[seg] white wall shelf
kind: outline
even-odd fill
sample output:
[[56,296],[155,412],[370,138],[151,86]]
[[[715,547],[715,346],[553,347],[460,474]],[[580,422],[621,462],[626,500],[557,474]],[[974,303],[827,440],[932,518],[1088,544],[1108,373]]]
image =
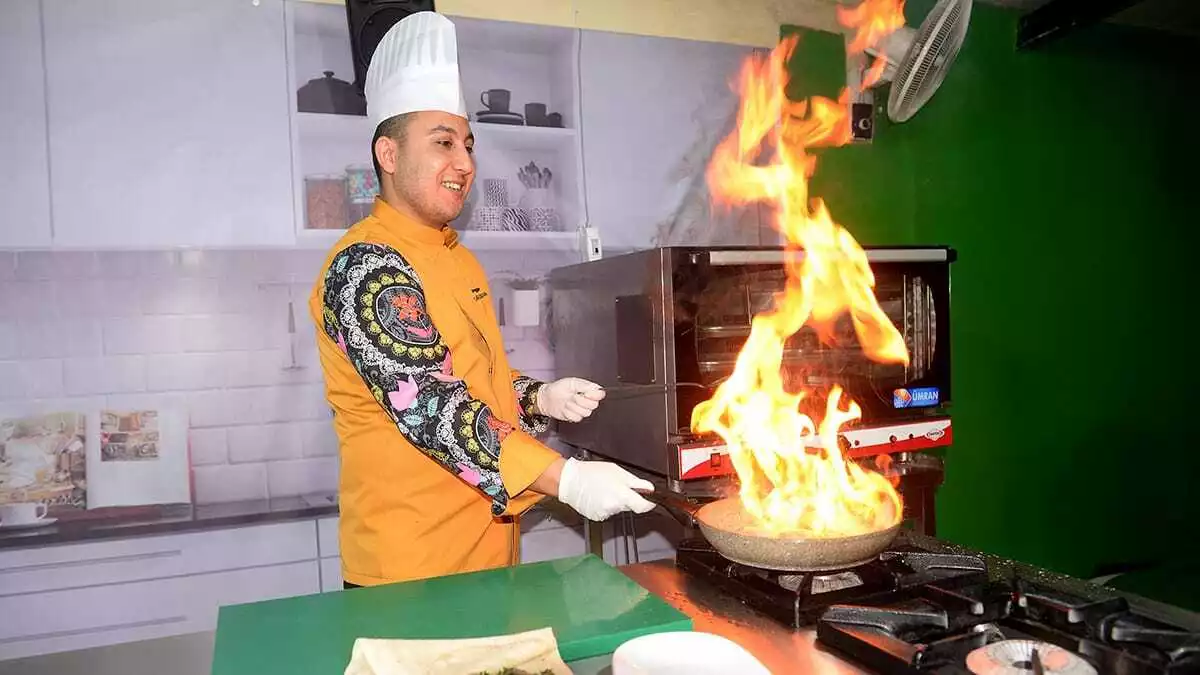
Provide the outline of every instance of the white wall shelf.
[[473,249],[496,250],[538,250],[542,249],[561,250],[578,248],[578,232],[517,232],[468,230],[460,233],[460,237],[466,246]]
[[[476,138],[476,148],[492,146],[513,150],[530,150],[535,152],[569,150],[576,141],[576,129],[531,126],[509,125],[471,121],[471,128]],[[364,154],[368,151],[369,142],[373,135],[368,119],[364,116],[298,112],[295,117],[301,139],[320,142],[330,142],[352,147]]]
[[[296,91],[328,70],[345,83],[355,80],[345,4],[299,0],[172,0],[147,13],[142,0],[119,0],[100,9],[80,0],[11,0],[0,13],[0,34],[12,37],[0,50],[22,64],[0,78],[23,97],[0,116],[18,134],[0,141],[0,225],[0,249],[139,250],[170,248],[285,248],[330,244],[358,215],[331,218],[332,229],[308,231],[305,176],[323,175],[337,182],[351,166],[370,171],[372,130],[364,116],[299,113]],[[748,47],[457,16],[449,4],[445,10],[458,27],[462,85],[476,138],[477,182],[457,229],[481,231],[463,240],[482,248],[580,250],[576,232],[587,224],[600,231],[610,251],[671,243],[764,243],[762,218],[716,223],[698,186],[711,142],[725,131],[734,100],[727,87]],[[534,200],[554,208],[556,232],[498,232],[509,207],[532,207],[517,171],[531,162],[554,173],[548,193]],[[527,103],[541,103],[562,117],[562,128],[480,123],[481,93],[494,88],[511,91],[509,111],[525,113]],[[485,200],[488,185],[508,201]],[[145,61],[146,53],[166,54],[165,59]]]
[[[472,250],[517,251],[579,251],[579,236],[577,232],[555,232],[459,230],[459,239],[462,244]],[[327,249],[346,233],[342,230],[305,230],[298,233],[298,247],[306,249]]]
[[472,130],[476,137],[477,143],[492,144],[510,149],[527,149],[537,151],[553,150],[570,152],[576,141],[576,133],[575,129],[547,127],[507,125],[491,123],[476,122],[472,122]]
[[[529,250],[579,250],[577,231],[584,221],[582,156],[578,129],[578,30],[499,21],[452,17],[457,27],[462,85],[475,136],[476,183],[463,214],[454,224],[464,244],[472,249]],[[326,247],[340,237],[345,228],[318,229],[308,228],[306,177],[323,176],[336,179],[353,166],[371,167],[371,141],[374,130],[365,116],[298,112],[294,101],[297,88],[331,70],[339,80],[352,81],[351,50],[344,6],[287,0],[289,80],[293,147],[292,159],[297,241],[301,247]],[[496,213],[512,215],[506,208],[524,208],[525,189],[517,172],[532,162],[540,169],[550,169],[549,202],[557,217],[556,232],[480,230],[483,218],[501,219]],[[523,114],[527,103],[545,103],[548,113],[559,113],[563,127],[485,123],[473,119],[484,107],[480,95],[491,88],[511,91],[509,111]],[[496,187],[496,179],[503,180],[508,204],[485,201],[485,183]],[[348,213],[345,227],[357,219]]]

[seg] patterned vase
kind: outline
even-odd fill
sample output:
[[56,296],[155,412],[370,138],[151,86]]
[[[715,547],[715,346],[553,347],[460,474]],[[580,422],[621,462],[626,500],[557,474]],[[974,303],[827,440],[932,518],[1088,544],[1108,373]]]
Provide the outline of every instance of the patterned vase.
[[554,205],[553,198],[548,188],[527,188],[519,203],[520,207],[529,214],[529,230],[542,232],[555,231],[559,229],[558,218]]

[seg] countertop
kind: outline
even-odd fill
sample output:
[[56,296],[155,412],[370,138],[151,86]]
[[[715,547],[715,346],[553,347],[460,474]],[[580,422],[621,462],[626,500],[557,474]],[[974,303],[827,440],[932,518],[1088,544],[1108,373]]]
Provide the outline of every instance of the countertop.
[[[816,643],[816,631],[811,628],[795,630],[750,608],[706,582],[676,567],[672,559],[649,563],[628,565],[618,568],[626,575],[693,619],[694,630],[723,636],[739,644],[755,656],[775,675],[808,673],[820,675],[833,675],[869,673]],[[1099,599],[1119,595],[1127,599],[1135,610],[1194,631],[1200,631],[1200,614],[1123,592],[1118,592],[1080,579],[1051,572],[1030,565],[983,553],[910,531],[904,531],[900,537],[925,550],[982,556],[986,560],[990,576],[995,580],[1008,579],[1015,572],[1057,589],[1084,597]],[[575,675],[607,675],[610,671],[611,655],[570,664]]]
[[[817,644],[815,629],[795,630],[750,608],[729,595],[675,567],[673,559],[625,566],[619,569],[636,582],[692,618],[694,630],[719,635],[738,643],[762,662],[773,675],[805,674],[824,675],[853,675],[870,672],[859,668]],[[579,662],[571,665],[576,675],[607,672],[599,662]]]
[[[829,675],[869,673],[816,644],[814,629],[793,630],[753,610],[708,584],[675,567],[673,559],[622,566],[621,572],[693,619],[694,629],[727,637],[750,651],[775,674],[810,673]],[[91,675],[125,675],[130,663],[168,662],[179,665],[178,673],[208,673],[211,666],[212,632],[181,636],[7,662],[16,675],[39,675],[53,672],[60,673],[87,672]],[[1043,583],[1076,593],[1091,596],[1113,595],[1114,591],[1074,578],[1060,575],[1002,558],[983,554],[993,575],[1001,578],[1016,570],[1037,576]],[[1194,630],[1200,630],[1200,614],[1122,593],[1139,610]],[[573,662],[569,665],[575,675],[611,675],[611,654]],[[981,554],[946,542],[907,531],[901,534],[915,544],[928,550]],[[56,668],[68,662],[89,664],[87,671]],[[204,663],[190,663],[183,669],[183,661],[196,659],[198,654],[205,656]],[[108,669],[103,665],[111,662],[115,667]],[[181,661],[171,660],[176,653]]]
[[[309,495],[202,505],[187,504],[146,507],[106,509],[98,513],[88,513],[77,519],[62,519],[44,527],[24,529],[7,529],[0,526],[0,550],[74,543],[83,541],[178,533],[336,516],[338,511],[336,494],[321,493]],[[553,500],[545,500],[521,516],[522,531],[538,530],[546,520],[569,527],[582,527],[582,520],[573,511]]]
[[328,494],[310,495],[204,505],[171,505],[142,509],[113,509],[111,517],[89,517],[69,520],[65,518],[45,527],[25,529],[0,529],[0,549],[30,547],[157,534],[167,534],[296,520],[314,519],[338,515],[336,496]]

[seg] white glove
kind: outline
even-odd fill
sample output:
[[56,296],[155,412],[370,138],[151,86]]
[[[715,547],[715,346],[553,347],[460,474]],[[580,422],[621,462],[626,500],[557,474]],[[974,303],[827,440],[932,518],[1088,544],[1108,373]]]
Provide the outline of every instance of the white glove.
[[568,377],[543,385],[538,391],[536,403],[538,410],[543,414],[558,420],[573,422],[578,422],[587,417],[596,409],[606,393],[600,385],[580,378]]
[[653,491],[653,485],[648,481],[639,478],[613,463],[597,461],[579,461],[572,458],[567,460],[561,471],[558,499],[591,521],[601,521],[621,512],[630,511],[645,513],[653,509],[655,504],[643,498],[633,488],[638,488],[648,492]]

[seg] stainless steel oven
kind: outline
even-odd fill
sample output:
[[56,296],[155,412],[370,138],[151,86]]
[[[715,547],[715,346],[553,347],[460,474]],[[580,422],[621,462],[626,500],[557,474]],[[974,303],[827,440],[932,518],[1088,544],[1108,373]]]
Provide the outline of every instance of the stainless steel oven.
[[[608,388],[608,397],[593,416],[581,423],[559,426],[560,438],[573,446],[661,478],[673,485],[731,475],[733,470],[720,438],[697,436],[689,430],[693,407],[710,397],[718,383],[732,371],[755,314],[769,308],[786,280],[786,256],[804,254],[777,247],[663,247],[557,268],[550,273],[552,343],[559,372],[591,379]],[[956,255],[949,247],[867,247],[880,305],[903,335],[911,355],[908,366],[879,364],[864,357],[848,318],[836,325],[832,339],[821,340],[806,326],[786,344],[783,369],[789,383],[819,389],[838,382],[863,409],[862,421],[839,439],[851,456],[903,453],[946,445],[952,441],[949,410],[952,399],[950,363],[950,266]]]

